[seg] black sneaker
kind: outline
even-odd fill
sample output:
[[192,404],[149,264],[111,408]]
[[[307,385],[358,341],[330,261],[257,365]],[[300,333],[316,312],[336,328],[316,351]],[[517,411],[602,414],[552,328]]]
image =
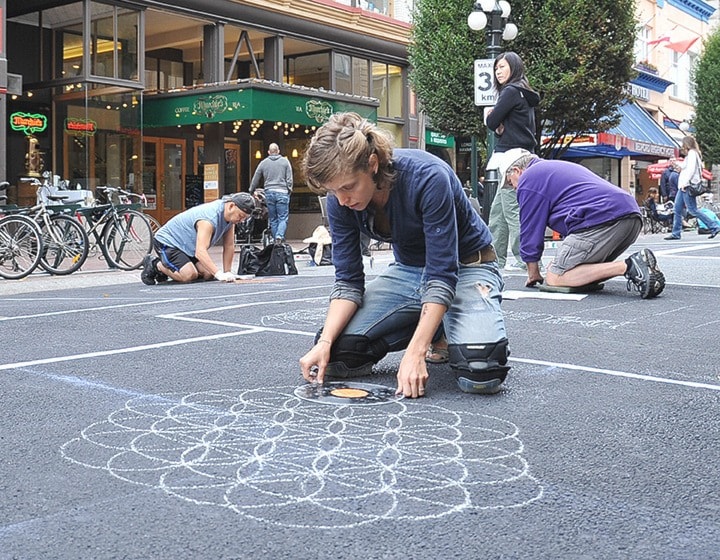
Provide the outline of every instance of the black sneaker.
[[155,266],[155,262],[152,255],[146,255],[143,259],[142,263],[142,267],[141,278],[142,282],[147,285],[155,285],[157,276],[157,271]]
[[157,263],[160,259],[156,259],[154,262],[154,266],[156,270],[156,272],[155,279],[157,283],[161,283],[169,281],[169,276],[162,272],[157,268]]
[[625,276],[628,280],[627,285],[628,292],[635,288],[640,294],[642,299],[649,299],[658,296],[663,290],[665,286],[665,279],[663,274],[657,267],[657,262],[655,257],[651,250],[647,249],[644,249],[631,255],[625,260],[627,267]]

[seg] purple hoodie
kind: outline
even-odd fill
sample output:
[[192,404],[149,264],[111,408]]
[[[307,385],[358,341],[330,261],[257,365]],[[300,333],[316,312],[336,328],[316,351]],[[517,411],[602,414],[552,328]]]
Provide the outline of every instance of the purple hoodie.
[[517,193],[520,210],[520,252],[524,262],[538,262],[543,254],[546,226],[564,236],[610,222],[626,216],[635,214],[641,217],[641,211],[636,201],[629,193],[601,178],[588,169],[576,163],[559,160],[543,160],[538,158],[530,162],[518,180]]

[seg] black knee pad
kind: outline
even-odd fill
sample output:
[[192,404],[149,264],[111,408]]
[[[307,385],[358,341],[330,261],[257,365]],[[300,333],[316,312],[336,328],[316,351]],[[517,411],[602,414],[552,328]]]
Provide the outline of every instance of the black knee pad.
[[383,340],[370,340],[367,336],[361,335],[341,335],[334,343],[331,350],[331,362],[341,362],[345,364],[350,368],[355,368],[370,363],[374,364],[381,360],[389,352],[389,345]]
[[494,343],[456,344],[449,344],[449,364],[454,371],[460,387],[463,391],[483,393],[499,391],[499,386],[505,379],[510,368],[507,364],[509,353],[507,338]]

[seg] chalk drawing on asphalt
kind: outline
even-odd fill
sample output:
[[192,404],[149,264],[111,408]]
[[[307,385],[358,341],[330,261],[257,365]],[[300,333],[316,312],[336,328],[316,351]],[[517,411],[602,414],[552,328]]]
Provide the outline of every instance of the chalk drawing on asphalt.
[[517,426],[507,420],[483,414],[454,411],[442,406],[405,400],[378,406],[320,406],[296,397],[290,387],[244,390],[219,390],[180,395],[144,396],[128,400],[125,407],[112,413],[106,420],[92,424],[60,448],[64,457],[79,465],[105,471],[123,481],[163,491],[169,495],[194,504],[222,507],[248,518],[279,526],[317,528],[346,528],[389,520],[419,521],[465,512],[523,507],[543,497],[543,486],[530,472]]
[[322,325],[327,311],[327,307],[322,305],[312,309],[303,309],[281,313],[263,316],[261,319],[261,324],[266,327],[295,326],[315,326]]

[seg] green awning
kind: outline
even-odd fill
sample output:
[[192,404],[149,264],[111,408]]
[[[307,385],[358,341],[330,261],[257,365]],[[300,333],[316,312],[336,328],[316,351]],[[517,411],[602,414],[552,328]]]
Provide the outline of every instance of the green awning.
[[352,111],[373,122],[377,120],[377,99],[348,96],[358,99],[346,100],[321,96],[319,90],[312,90],[307,94],[294,91],[281,91],[283,86],[278,85],[276,89],[257,88],[249,84],[222,90],[216,88],[190,93],[185,92],[160,96],[147,96],[144,102],[144,128],[150,128],[248,120],[280,121],[306,126],[321,126],[333,113]]

